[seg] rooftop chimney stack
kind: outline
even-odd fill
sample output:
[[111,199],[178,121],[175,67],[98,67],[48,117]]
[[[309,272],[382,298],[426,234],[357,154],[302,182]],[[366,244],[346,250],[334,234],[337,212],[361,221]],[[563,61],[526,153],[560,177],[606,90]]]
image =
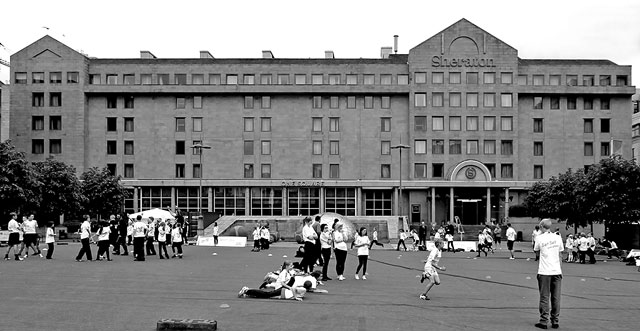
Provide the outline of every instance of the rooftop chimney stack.
[[398,35],[394,35],[394,53],[397,54],[398,50],[398,37],[399,37]]
[[262,53],[262,58],[265,59],[273,59],[274,57],[273,53],[269,50],[263,50]]
[[332,50],[328,50],[326,51],[325,52],[325,59],[333,59],[335,58],[334,53]]
[[149,51],[140,51],[140,58],[145,59],[156,59],[156,56]]
[[388,59],[392,51],[392,47],[381,47],[381,58],[384,59]]
[[205,51],[200,51],[200,59],[214,59],[213,55],[208,51],[204,50]]

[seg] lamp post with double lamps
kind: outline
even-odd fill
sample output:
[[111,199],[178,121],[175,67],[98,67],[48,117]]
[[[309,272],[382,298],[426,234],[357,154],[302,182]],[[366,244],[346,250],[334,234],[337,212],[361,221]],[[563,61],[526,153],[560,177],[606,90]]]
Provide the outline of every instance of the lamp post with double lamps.
[[402,150],[405,149],[409,149],[410,147],[409,145],[403,144],[400,144],[389,147],[392,149],[398,149],[399,151],[399,156],[400,160],[399,165],[399,202],[399,208],[400,216],[403,217],[402,196]]
[[200,142],[191,146],[192,149],[199,154],[200,171],[199,178],[199,188],[198,207],[198,211],[201,216],[202,214],[202,186],[203,168],[202,159],[203,149],[207,150],[212,148],[211,146],[205,145],[201,142]]

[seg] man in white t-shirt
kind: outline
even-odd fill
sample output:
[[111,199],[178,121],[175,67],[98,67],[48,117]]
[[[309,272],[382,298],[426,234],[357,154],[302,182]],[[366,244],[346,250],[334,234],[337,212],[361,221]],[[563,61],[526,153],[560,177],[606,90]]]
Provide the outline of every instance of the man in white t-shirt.
[[546,329],[550,318],[552,324],[552,328],[557,329],[559,324],[562,272],[561,267],[562,253],[564,249],[561,237],[555,234],[550,231],[551,223],[551,219],[544,219],[539,223],[542,233],[537,236],[534,246],[534,251],[539,252],[540,257],[537,276],[540,296],[539,303],[540,321],[534,325],[542,329]]
[[516,237],[517,234],[515,230],[511,225],[511,223],[508,223],[507,226],[508,228],[506,232],[507,242],[507,246],[510,253],[510,259],[515,259],[514,254],[514,250],[513,248]]
[[145,261],[145,240],[148,229],[147,225],[142,221],[142,216],[137,214],[136,221],[133,226],[133,233],[134,255],[135,261]]
[[89,215],[84,215],[84,220],[80,227],[80,237],[82,245],[81,249],[78,254],[76,258],[76,262],[81,262],[84,254],[86,254],[87,260],[90,261],[92,260],[92,254],[90,246],[91,228],[90,219]]

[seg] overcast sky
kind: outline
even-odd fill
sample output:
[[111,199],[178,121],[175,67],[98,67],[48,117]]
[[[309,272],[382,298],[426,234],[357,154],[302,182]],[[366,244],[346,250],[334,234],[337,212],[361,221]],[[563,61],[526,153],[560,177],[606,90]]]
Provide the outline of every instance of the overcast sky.
[[[341,58],[379,58],[381,46],[393,46],[393,35],[399,35],[399,53],[403,53],[460,19],[465,18],[518,50],[520,58],[608,59],[618,64],[633,66],[633,84],[640,87],[640,0],[585,0],[575,1],[547,0],[525,1],[477,0],[359,1],[337,0],[312,1],[266,0],[201,1],[189,0],[176,1],[118,0],[102,1],[40,0],[7,1],[1,8],[0,31],[0,58],[8,61],[11,55],[47,34],[90,56],[102,58],[139,58],[139,50],[148,50],[162,58],[198,58],[200,50],[208,50],[217,58],[261,58],[261,50],[270,50],[279,58],[323,58],[325,50],[332,50]],[[9,69],[0,65],[0,80],[7,82]]]

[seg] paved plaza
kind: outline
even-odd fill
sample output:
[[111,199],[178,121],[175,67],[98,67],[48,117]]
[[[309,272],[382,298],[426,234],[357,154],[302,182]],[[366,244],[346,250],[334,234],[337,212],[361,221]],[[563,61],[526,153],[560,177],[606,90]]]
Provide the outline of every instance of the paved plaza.
[[[2,316],[0,330],[155,330],[156,321],[165,318],[217,319],[219,330],[531,330],[538,319],[537,265],[531,252],[516,253],[517,260],[509,260],[505,247],[491,256],[474,259],[475,253],[444,253],[440,264],[448,268],[441,275],[442,285],[434,287],[430,293],[431,301],[418,300],[418,295],[423,289],[418,278],[426,252],[398,252],[394,250],[374,248],[371,253],[367,281],[352,279],[358,261],[352,250],[348,256],[344,281],[330,280],[323,287],[329,294],[308,294],[302,302],[286,300],[236,298],[241,286],[259,287],[266,272],[279,268],[286,254],[292,260],[297,246],[290,243],[277,243],[268,251],[253,253],[248,248],[185,247],[185,259],[158,260],[157,256],[148,257],[146,262],[133,262],[131,257],[115,256],[113,262],[75,262],[74,258],[81,245],[72,243],[67,246],[57,246],[53,261],[30,256],[25,262],[5,261],[0,262],[0,312]],[[563,264],[563,292],[560,322],[561,330],[632,330],[640,326],[640,272],[635,268],[616,261],[602,262],[600,258],[596,265]],[[335,260],[331,260],[329,276],[335,278]],[[517,243],[517,247],[526,251],[529,244]]]

